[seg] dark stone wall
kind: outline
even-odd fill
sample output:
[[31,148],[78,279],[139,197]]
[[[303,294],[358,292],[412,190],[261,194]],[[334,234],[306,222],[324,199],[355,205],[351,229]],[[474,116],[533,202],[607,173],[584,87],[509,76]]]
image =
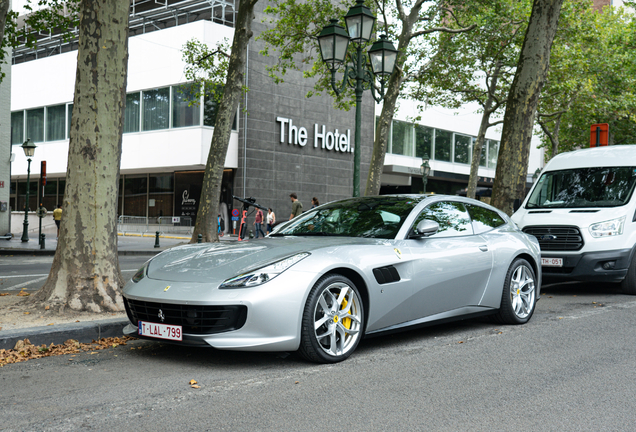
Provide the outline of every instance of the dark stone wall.
[[[265,5],[259,3],[253,26],[254,36],[249,47],[247,110],[247,121],[241,111],[239,127],[239,168],[236,173],[234,184],[234,195],[242,196],[245,183],[245,195],[254,197],[259,204],[273,208],[278,220],[287,220],[291,212],[290,193],[295,192],[306,210],[311,207],[311,198],[315,196],[323,203],[352,196],[354,154],[314,147],[314,125],[326,125],[326,131],[350,132],[350,146],[354,146],[355,122],[355,108],[348,112],[335,109],[330,95],[306,98],[306,94],[313,88],[313,80],[305,79],[300,72],[288,72],[283,83],[276,85],[268,75],[266,67],[276,62],[275,57],[263,57],[259,52],[264,46],[264,42],[255,39],[265,27],[262,10]],[[373,146],[374,101],[368,90],[363,97],[362,114],[361,191],[363,195]],[[280,142],[280,125],[276,117],[292,119],[294,126],[305,127],[308,133],[307,145],[303,146]]]

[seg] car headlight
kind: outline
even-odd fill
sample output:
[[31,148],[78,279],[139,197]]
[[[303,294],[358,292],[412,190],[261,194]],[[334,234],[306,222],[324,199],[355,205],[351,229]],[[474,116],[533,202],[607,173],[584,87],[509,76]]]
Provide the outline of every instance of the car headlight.
[[619,235],[623,233],[624,224],[625,220],[625,215],[623,217],[590,225],[589,230],[590,233],[594,238],[613,236]]
[[143,279],[147,274],[147,269],[150,261],[148,261],[134,274],[131,280],[135,283],[137,283]]
[[240,288],[256,286],[265,283],[274,278],[298,262],[310,255],[309,253],[304,252],[283,259],[263,267],[237,276],[226,280],[218,288]]

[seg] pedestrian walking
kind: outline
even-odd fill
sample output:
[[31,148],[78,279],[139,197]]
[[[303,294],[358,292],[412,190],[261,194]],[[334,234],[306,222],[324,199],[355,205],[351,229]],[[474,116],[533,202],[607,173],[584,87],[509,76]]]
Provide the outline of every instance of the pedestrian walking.
[[255,229],[255,238],[259,238],[259,231],[261,235],[261,236],[265,238],[265,235],[262,230],[261,225],[262,227],[263,217],[263,213],[261,209],[260,208],[256,210],[255,223],[254,221]]
[[315,197],[313,197],[312,200],[312,205],[311,207],[312,209],[320,205],[320,204],[317,198]]
[[269,234],[272,230],[276,222],[276,219],[275,214],[272,209],[273,208],[268,208],[267,221],[267,232],[268,236]]
[[53,216],[55,223],[57,227],[57,237],[55,238],[59,239],[59,235],[60,225],[62,214],[62,208],[61,204],[58,204],[56,209],[53,212]]
[[297,199],[297,195],[296,193],[292,193],[291,192],[290,197],[292,204],[292,209],[291,214],[289,220],[290,220],[302,213],[303,204]]

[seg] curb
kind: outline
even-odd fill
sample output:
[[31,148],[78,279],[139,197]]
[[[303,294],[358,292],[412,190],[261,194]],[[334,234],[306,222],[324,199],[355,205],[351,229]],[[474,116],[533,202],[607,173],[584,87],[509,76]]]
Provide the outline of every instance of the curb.
[[73,339],[83,343],[89,343],[93,340],[96,340],[107,337],[119,337],[123,336],[123,328],[129,323],[128,319],[117,318],[113,319],[100,320],[77,323],[63,324],[54,326],[32,327],[0,332],[0,349],[13,349],[17,342],[26,338],[34,345],[51,344],[61,344],[69,339]]
[[[37,249],[5,248],[0,250],[0,256],[21,255],[53,256],[55,253],[55,249]],[[119,256],[148,255],[155,255],[161,252],[166,249],[153,249],[149,250],[119,250],[118,253]]]

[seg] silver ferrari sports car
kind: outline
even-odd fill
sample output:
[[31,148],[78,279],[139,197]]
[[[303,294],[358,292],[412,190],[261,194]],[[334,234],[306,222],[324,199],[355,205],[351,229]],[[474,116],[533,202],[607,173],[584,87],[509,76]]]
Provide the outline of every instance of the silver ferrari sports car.
[[332,202],[312,209],[278,227],[262,241],[193,244],[169,249],[148,261],[125,286],[123,293],[130,324],[123,329],[125,333],[136,337],[161,339],[180,344],[232,350],[270,351],[297,351],[309,361],[328,363],[342,361],[352,354],[363,337],[446,321],[489,314],[500,324],[524,324],[531,318],[540,293],[541,277],[540,249],[536,238],[525,234],[502,212],[481,202],[457,196],[429,195],[400,195],[355,198]]

